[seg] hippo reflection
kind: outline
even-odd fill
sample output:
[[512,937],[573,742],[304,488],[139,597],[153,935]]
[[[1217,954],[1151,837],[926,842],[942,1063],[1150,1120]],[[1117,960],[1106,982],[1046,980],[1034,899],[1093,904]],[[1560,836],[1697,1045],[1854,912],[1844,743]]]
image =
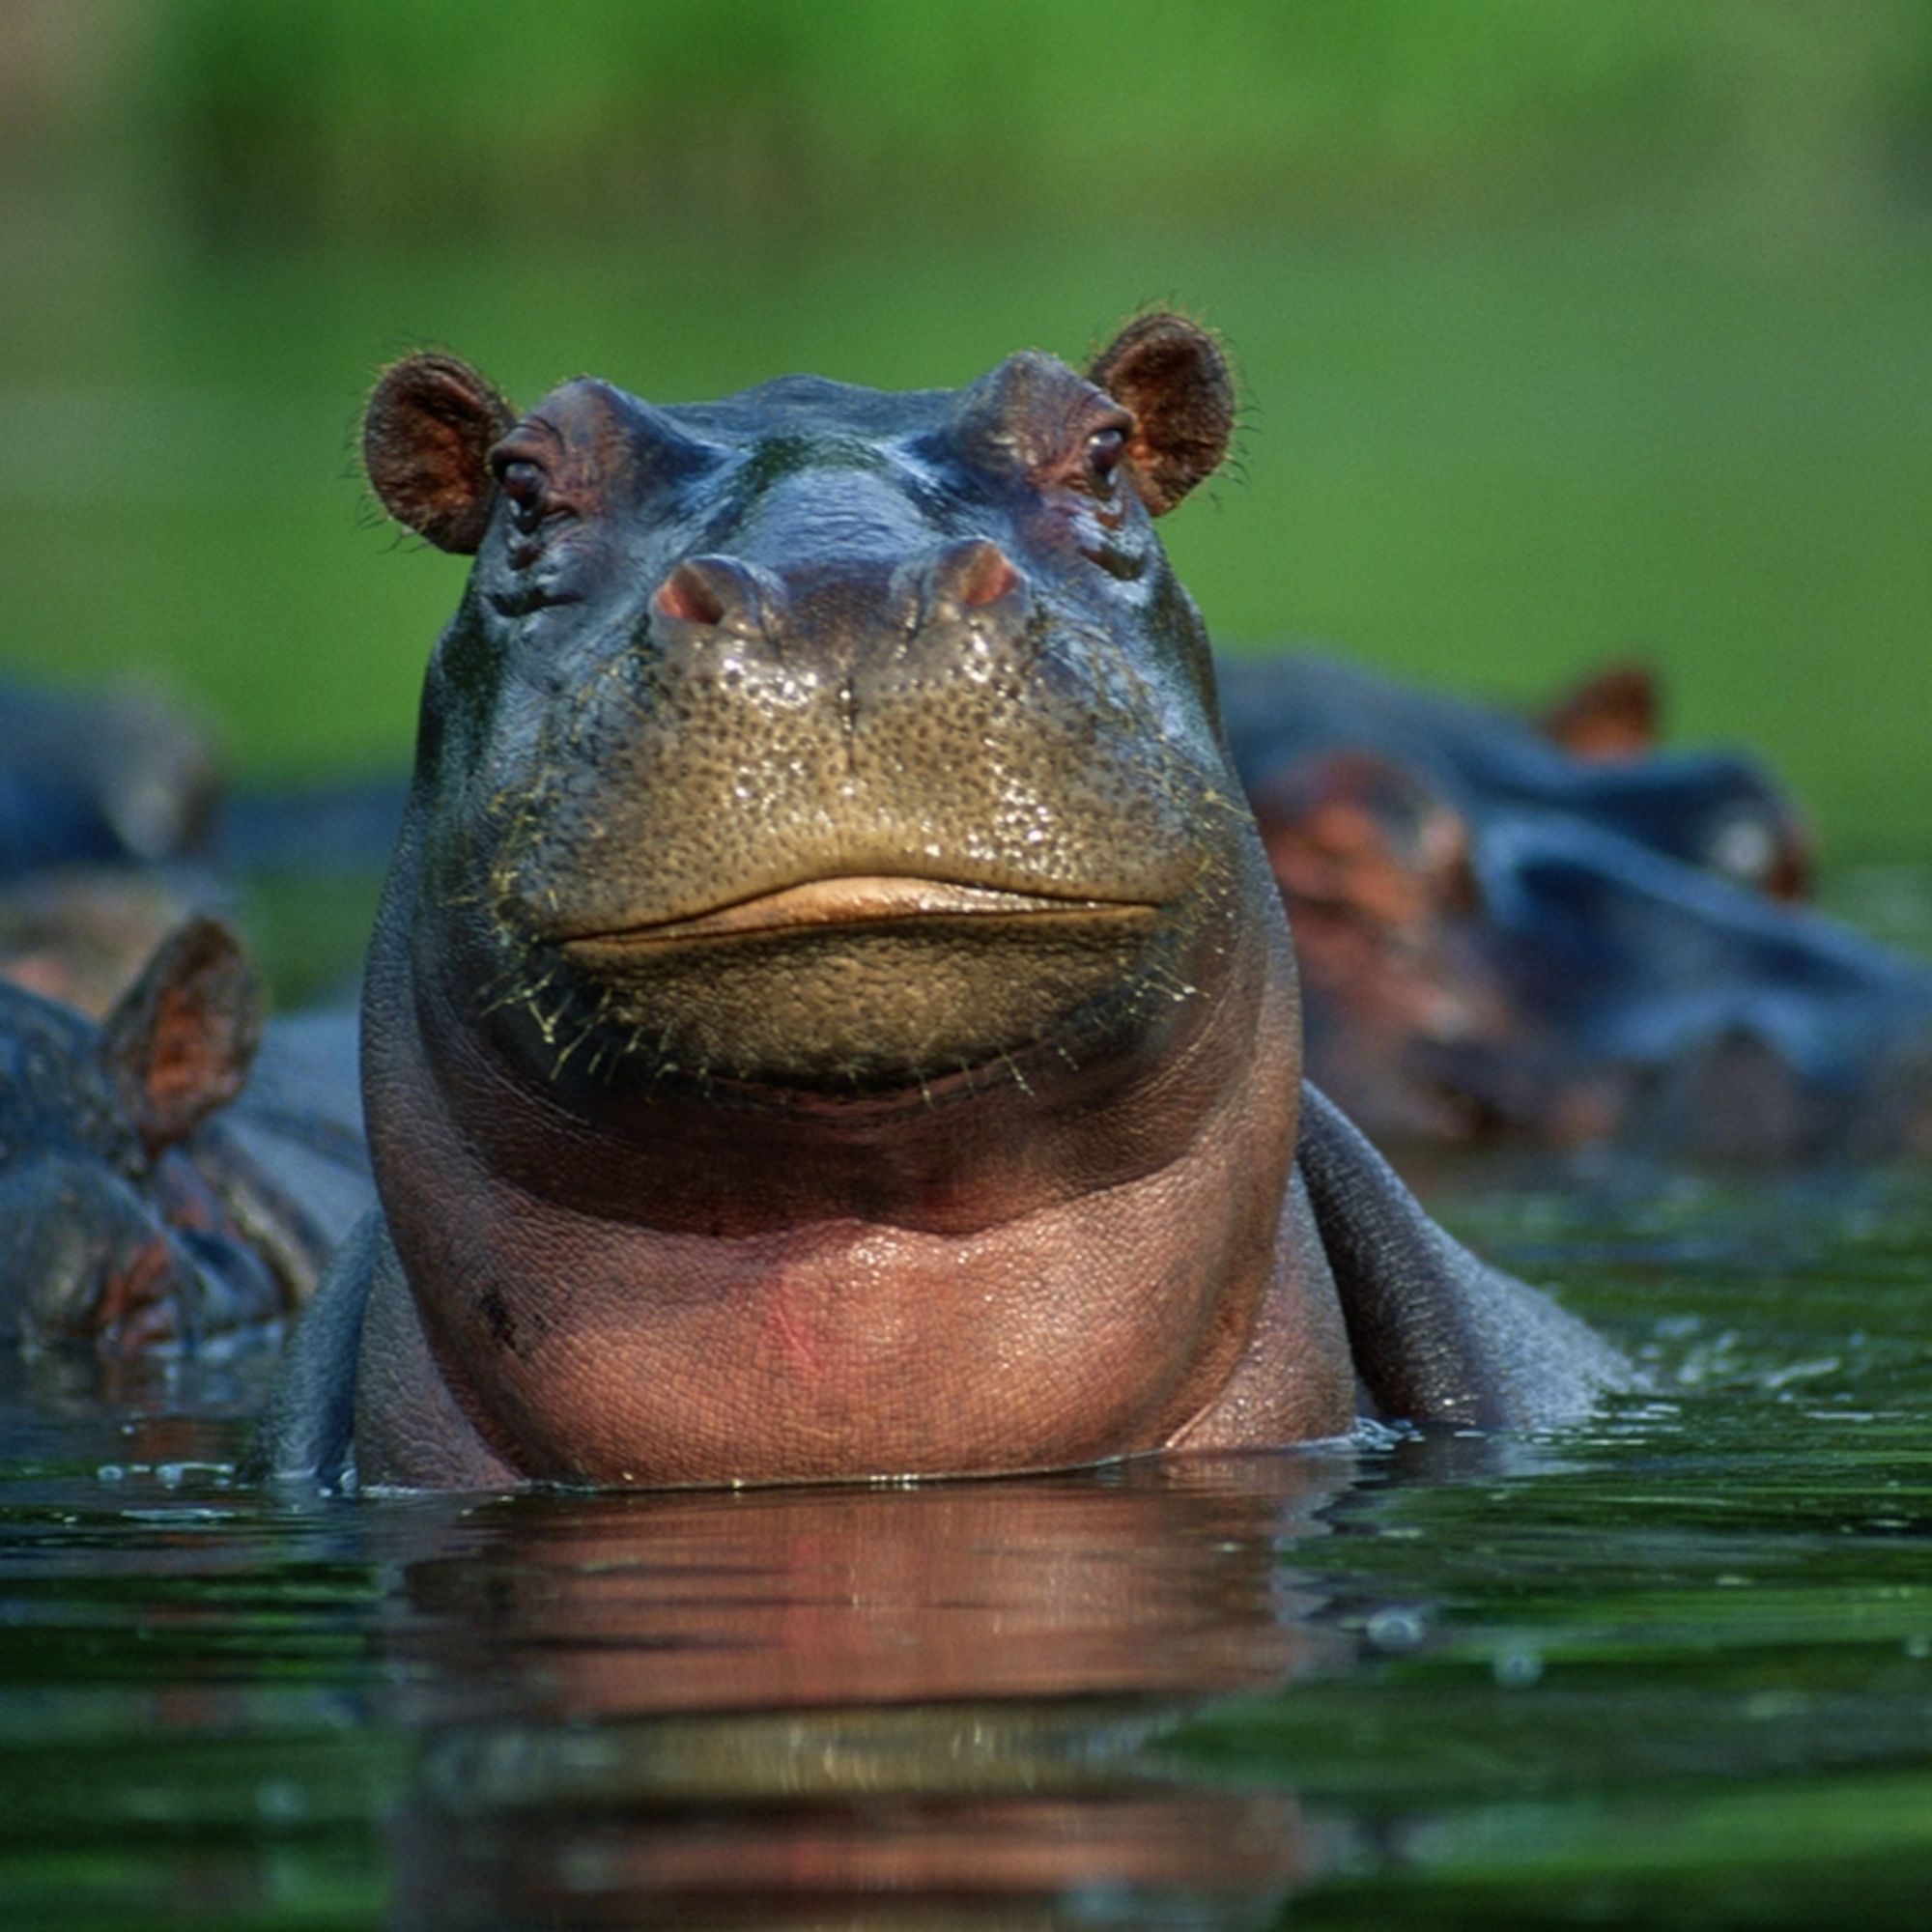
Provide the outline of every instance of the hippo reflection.
[[1348,1455],[1306,1453],[1146,1463],[1106,1473],[1009,1483],[509,1501],[428,1527],[417,1512],[396,1526],[393,1636],[402,1721],[427,1735],[416,1790],[393,1840],[403,1919],[435,1928],[564,1920],[721,1926],[821,1923],[1060,1927],[1140,1924],[1151,1899],[1216,1924],[1261,1923],[1321,1864],[1324,1848],[1290,1792],[1226,1790],[1153,1747],[1163,1732],[1208,1698],[1275,1690],[1308,1668],[1346,1661],[1350,1640],[1313,1619],[1322,1599],[1280,1564],[1285,1545],[1320,1531],[1314,1514],[1352,1474]]

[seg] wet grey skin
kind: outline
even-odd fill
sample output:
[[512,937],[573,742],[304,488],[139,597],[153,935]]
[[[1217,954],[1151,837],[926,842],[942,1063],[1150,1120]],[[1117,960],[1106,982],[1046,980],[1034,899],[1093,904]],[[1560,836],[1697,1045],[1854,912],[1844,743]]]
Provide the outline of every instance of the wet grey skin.
[[1500,1424],[1560,1420],[1623,1373],[1605,1345],[1444,1237],[1340,1117],[1302,1091],[1293,958],[1268,868],[1221,736],[1206,631],[1152,528],[1221,460],[1234,420],[1232,382],[1213,337],[1176,315],[1135,320],[1086,373],[1027,351],[962,390],[890,394],[795,376],[711,405],[661,409],[590,379],[567,383],[521,417],[463,363],[415,356],[384,376],[364,429],[370,477],[392,515],[476,565],[429,669],[412,794],[373,944],[364,1001],[364,1090],[382,1211],[345,1250],[291,1352],[259,1460],[268,1472],[388,1485],[673,1484],[985,1473],[1335,1435],[1357,1410]]

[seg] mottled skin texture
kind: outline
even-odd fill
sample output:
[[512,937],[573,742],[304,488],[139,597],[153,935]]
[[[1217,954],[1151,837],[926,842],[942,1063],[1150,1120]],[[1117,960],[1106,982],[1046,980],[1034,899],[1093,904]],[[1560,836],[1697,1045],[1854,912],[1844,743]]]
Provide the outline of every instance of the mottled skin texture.
[[[1302,1096],[1293,959],[1267,867],[1218,732],[1206,634],[1151,525],[1219,461],[1232,421],[1232,387],[1212,339],[1177,317],[1135,322],[1084,377],[1043,354],[1020,354],[964,391],[889,394],[793,377],[718,404],[663,411],[590,380],[567,384],[521,419],[463,364],[418,357],[390,371],[373,398],[364,447],[390,511],[477,565],[429,671],[415,781],[372,951],[365,1001],[365,1095],[383,1214],[341,1261],[291,1360],[264,1448],[267,1467],[330,1475],[352,1455],[365,1482],[676,1484],[1037,1469],[1163,1448],[1278,1444],[1343,1432],[1385,1365],[1355,1350],[1320,1223],[1295,1163]],[[1517,1378],[1466,1353],[1467,1324],[1435,1333],[1424,1412],[1500,1421],[1573,1410],[1616,1368],[1608,1350],[1551,1312],[1572,1354],[1560,1372]],[[1446,1245],[1421,1263],[1416,1296],[1531,1297]],[[1383,1169],[1368,1187],[1428,1226]]]

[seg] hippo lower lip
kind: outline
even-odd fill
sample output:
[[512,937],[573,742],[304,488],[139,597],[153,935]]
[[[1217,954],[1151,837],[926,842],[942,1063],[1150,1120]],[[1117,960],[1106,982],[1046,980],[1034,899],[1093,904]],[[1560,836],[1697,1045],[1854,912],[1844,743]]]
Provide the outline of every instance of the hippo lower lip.
[[1152,921],[1159,909],[1150,902],[1054,896],[910,876],[859,875],[819,879],[724,905],[699,915],[569,935],[564,944],[582,948],[639,947],[707,940],[747,938],[814,926],[856,926],[934,918],[1113,919]]

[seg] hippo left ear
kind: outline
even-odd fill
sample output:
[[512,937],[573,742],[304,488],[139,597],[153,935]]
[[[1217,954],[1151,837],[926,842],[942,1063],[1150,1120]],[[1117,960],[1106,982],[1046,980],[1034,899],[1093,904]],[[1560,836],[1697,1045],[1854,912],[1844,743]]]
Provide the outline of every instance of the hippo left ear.
[[1131,321],[1091,366],[1088,377],[1134,413],[1136,427],[1128,450],[1137,490],[1151,514],[1158,517],[1173,507],[1222,462],[1232,435],[1236,411],[1236,385],[1221,347],[1206,329],[1174,313],[1156,310]]
[[151,1156],[185,1139],[208,1116],[236,1097],[243,1086],[262,1034],[263,999],[257,974],[231,929],[216,920],[197,916],[161,943],[138,979],[104,1019],[99,1053]]
[[514,409],[480,374],[457,358],[423,353],[385,369],[371,397],[363,426],[363,457],[369,479],[389,514],[445,552],[474,554],[487,528],[495,483],[489,464],[490,451],[516,423]]

